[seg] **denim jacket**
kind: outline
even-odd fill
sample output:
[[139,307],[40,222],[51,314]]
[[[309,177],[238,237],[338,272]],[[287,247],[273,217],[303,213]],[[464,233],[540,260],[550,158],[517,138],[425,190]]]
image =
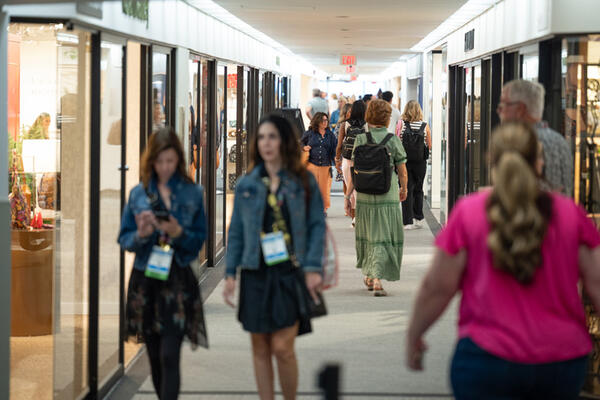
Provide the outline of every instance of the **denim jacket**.
[[[260,165],[239,180],[236,186],[233,212],[229,230],[226,259],[226,277],[235,277],[237,268],[256,270],[260,268],[260,237],[266,205],[267,189],[261,178],[261,172],[264,166]],[[295,256],[305,272],[321,272],[326,228],[323,212],[323,204],[321,195],[314,176],[308,172],[310,194],[309,198],[308,209],[303,185],[300,179],[293,176],[287,171],[282,169],[279,173],[281,179],[280,186],[280,192],[283,196],[290,212],[291,227],[288,227],[293,238],[293,248]]]
[[[206,220],[203,199],[203,191],[202,186],[185,182],[176,172],[167,184],[171,191],[171,207],[169,211],[177,220],[183,230],[181,235],[173,240],[174,257],[177,264],[182,267],[188,266],[197,256],[207,235]],[[153,245],[157,243],[160,234],[156,231],[148,237],[142,238],[138,236],[135,216],[143,211],[151,209],[148,197],[142,182],[131,190],[129,200],[123,211],[118,241],[122,248],[135,254],[134,269],[145,270]],[[154,177],[149,184],[149,192],[158,194],[157,184]]]

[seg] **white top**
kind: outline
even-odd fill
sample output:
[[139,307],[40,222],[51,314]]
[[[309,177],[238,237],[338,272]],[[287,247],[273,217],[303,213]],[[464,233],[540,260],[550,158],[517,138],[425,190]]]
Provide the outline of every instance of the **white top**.
[[401,118],[401,113],[396,107],[392,105],[392,111],[390,121],[390,123],[388,127],[388,132],[393,133],[395,132],[396,126],[398,122]]

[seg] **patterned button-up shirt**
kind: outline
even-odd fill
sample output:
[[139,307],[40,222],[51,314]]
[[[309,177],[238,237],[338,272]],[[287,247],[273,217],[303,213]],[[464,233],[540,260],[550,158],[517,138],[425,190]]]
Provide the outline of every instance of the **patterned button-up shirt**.
[[562,135],[549,127],[547,122],[543,121],[535,125],[538,137],[543,146],[544,162],[544,178],[551,187],[551,189],[562,193],[569,196],[573,196],[574,172],[574,168],[573,159],[570,147],[568,143]]

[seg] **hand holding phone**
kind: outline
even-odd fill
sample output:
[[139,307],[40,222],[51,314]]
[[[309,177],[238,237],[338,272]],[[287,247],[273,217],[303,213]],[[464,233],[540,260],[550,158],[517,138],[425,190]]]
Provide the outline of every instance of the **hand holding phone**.
[[138,236],[142,238],[150,236],[153,233],[155,229],[153,221],[154,221],[154,217],[151,211],[147,210],[135,215],[135,219],[138,230]]

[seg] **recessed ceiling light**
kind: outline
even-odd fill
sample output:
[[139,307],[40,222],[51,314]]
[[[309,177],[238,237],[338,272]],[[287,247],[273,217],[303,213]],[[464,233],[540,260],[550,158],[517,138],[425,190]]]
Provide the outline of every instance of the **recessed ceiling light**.
[[346,19],[344,18],[349,18],[349,16],[345,15],[341,15],[337,16],[334,18]]

